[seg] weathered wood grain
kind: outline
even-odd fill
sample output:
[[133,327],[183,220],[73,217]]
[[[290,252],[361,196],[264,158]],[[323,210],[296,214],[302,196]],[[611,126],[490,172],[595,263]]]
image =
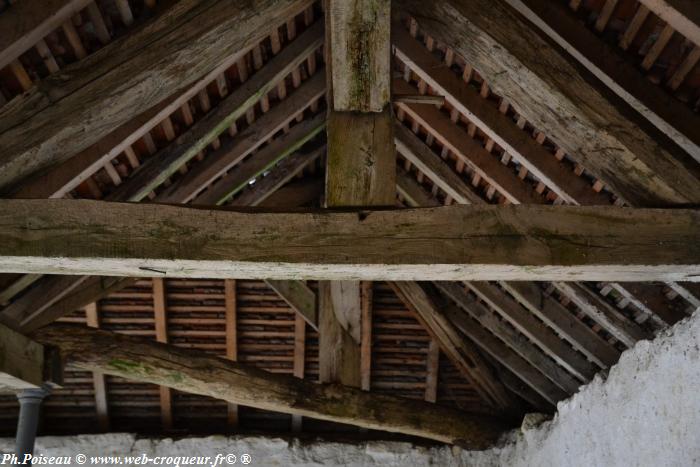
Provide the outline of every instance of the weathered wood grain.
[[266,34],[272,25],[283,23],[292,14],[300,11],[312,2],[305,0],[253,0],[245,3],[211,0],[187,0],[176,3],[161,15],[132,34],[114,42],[84,60],[49,77],[38,86],[0,109],[0,147],[4,148],[0,161],[0,190],[6,190],[29,175],[65,160],[89,146],[142,111],[159,103],[175,91],[192,83],[237,51],[247,48]]
[[465,339],[457,328],[445,315],[417,282],[403,281],[401,282],[391,282],[390,286],[404,303],[414,314],[424,327],[439,344],[441,348],[465,379],[473,385],[477,393],[489,404],[502,410],[508,410],[512,404],[512,399],[472,342]]
[[319,211],[286,213],[242,212],[147,204],[129,204],[71,200],[0,200],[0,272],[150,276],[251,278],[357,280],[585,280],[598,281],[673,280],[700,281],[700,210],[631,209],[611,207],[497,206],[454,206],[426,209],[331,212]]
[[664,137],[639,116],[619,101],[581,65],[558,48],[536,28],[527,22],[502,0],[439,0],[432,2],[417,0],[398,0],[395,6],[417,18],[419,25],[434,37],[450,46],[478,71],[495,91],[509,102],[537,128],[546,128],[551,138],[630,204],[649,206],[679,205],[697,202],[700,198],[700,187],[697,163],[685,153],[665,143]]
[[77,13],[91,1],[89,0],[25,0],[15,3],[9,8],[5,9],[0,17],[0,70],[37,43],[52,31],[61,25],[64,21]]
[[39,342],[58,347],[63,358],[74,366],[85,370],[101,372],[135,381],[164,385],[180,391],[213,397],[245,406],[387,431],[412,435],[465,446],[474,449],[483,449],[493,443],[505,427],[501,422],[491,417],[471,414],[425,402],[375,394],[344,386],[318,384],[288,375],[275,374],[232,361],[214,357],[205,353],[154,342],[144,339],[84,328],[53,326],[37,332],[35,337]]
[[390,0],[330,0],[326,17],[329,31],[333,88],[333,111],[382,112],[389,102],[390,96],[391,63],[390,58],[390,36],[391,4]]
[[[505,0],[537,26],[588,69],[613,91],[645,117],[660,130],[700,162],[700,132],[696,131],[700,124],[700,117],[686,105],[678,100],[663,88],[654,84],[639,72],[635,63],[626,56],[622,50],[610,46],[590,31],[586,27],[566,5],[546,0]],[[667,3],[662,0],[648,0],[640,2],[657,5]],[[696,39],[700,45],[700,26],[695,25]]]
[[391,108],[387,106],[381,113],[372,113],[329,112],[327,125],[328,143],[326,185],[326,206],[332,207],[393,206],[395,201],[395,183],[396,161],[393,132],[393,120]]

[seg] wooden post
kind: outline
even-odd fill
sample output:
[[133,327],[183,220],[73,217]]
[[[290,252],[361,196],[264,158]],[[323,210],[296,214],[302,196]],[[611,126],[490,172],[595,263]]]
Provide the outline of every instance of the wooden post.
[[[326,176],[326,207],[369,206],[392,206],[395,200],[395,150],[393,140],[392,110],[390,104],[390,2],[386,0],[326,0],[326,50],[329,69],[328,100],[330,104],[327,127],[328,141]],[[361,324],[361,287],[359,281],[319,282],[319,315],[320,378],[323,383],[333,381],[357,387],[362,385]]]
[[[226,358],[232,361],[237,361],[237,301],[236,284],[235,280],[226,279],[224,283],[225,289],[225,307],[226,313],[225,317],[226,327]],[[227,420],[230,428],[237,428],[239,421],[238,405],[229,402]]]
[[[108,432],[110,428],[108,409],[108,404],[105,375],[99,372],[93,372],[93,381],[95,400],[96,412],[99,429],[103,432]],[[95,329],[99,329],[99,319],[97,302],[93,302],[85,308],[87,326]]]
[[[168,343],[165,286],[163,278],[155,278],[152,280],[153,288],[153,300],[155,323],[156,341],[163,343]],[[170,388],[165,386],[160,386],[161,419],[165,430],[171,430],[173,426],[172,409],[172,394]]]

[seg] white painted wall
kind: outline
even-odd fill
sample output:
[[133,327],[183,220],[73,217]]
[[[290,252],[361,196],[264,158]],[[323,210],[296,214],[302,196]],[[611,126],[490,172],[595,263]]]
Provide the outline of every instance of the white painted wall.
[[[118,455],[179,456],[236,454],[240,465],[240,454],[251,454],[253,465],[314,466],[325,465],[372,466],[418,466],[422,465],[487,467],[496,466],[606,466],[700,466],[700,312],[649,342],[641,342],[625,353],[606,379],[598,377],[570,399],[559,404],[558,413],[551,422],[509,435],[512,440],[497,448],[483,452],[468,452],[446,446],[427,448],[392,442],[368,442],[357,445],[338,443],[312,443],[264,437],[212,437],[200,439],[164,440],[136,439],[133,435],[121,434],[69,437],[46,437],[38,439],[36,452],[47,455]],[[12,452],[13,440],[0,438],[0,452]]]

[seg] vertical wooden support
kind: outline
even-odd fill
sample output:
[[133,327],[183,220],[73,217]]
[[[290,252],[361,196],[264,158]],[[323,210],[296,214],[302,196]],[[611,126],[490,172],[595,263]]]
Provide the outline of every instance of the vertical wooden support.
[[[236,286],[235,280],[228,279],[224,281],[225,287],[225,303],[226,343],[226,358],[233,361],[237,361],[237,309]],[[227,423],[230,428],[238,428],[238,404],[229,403],[228,408]]]
[[[106,432],[110,431],[110,427],[108,411],[108,405],[105,375],[99,372],[93,372],[93,379],[95,402],[96,412],[99,430],[102,432]],[[99,319],[97,303],[95,302],[86,306],[85,310],[86,316],[87,326],[94,328],[99,328]]]
[[[166,305],[165,286],[163,278],[155,278],[152,280],[153,286],[153,297],[155,324],[156,338],[158,342],[164,343],[168,342],[167,328]],[[173,425],[172,408],[172,394],[170,388],[161,385],[160,390],[161,418],[164,430],[171,430]]]
[[[303,379],[305,370],[305,356],[306,326],[306,322],[300,314],[296,313],[295,318],[294,356],[293,367],[293,373],[295,377]],[[300,432],[302,427],[302,416],[298,415],[292,415],[292,432]]]
[[[326,207],[393,206],[395,202],[395,153],[392,114],[390,102],[390,35],[391,13],[389,0],[326,0],[326,43],[329,111],[327,128],[328,140],[326,179]],[[319,353],[320,378],[322,382],[336,382],[356,387],[362,387],[361,318],[362,314],[360,281],[323,282],[319,283]]]
[[424,397],[426,401],[435,403],[437,399],[438,373],[439,373],[439,358],[440,352],[438,343],[435,339],[431,339],[429,345],[427,357],[426,372],[426,384],[425,395]]
[[371,381],[371,355],[372,333],[373,292],[372,287],[373,283],[370,281],[363,281],[361,284],[361,312],[362,310],[361,322],[361,389],[369,392]]

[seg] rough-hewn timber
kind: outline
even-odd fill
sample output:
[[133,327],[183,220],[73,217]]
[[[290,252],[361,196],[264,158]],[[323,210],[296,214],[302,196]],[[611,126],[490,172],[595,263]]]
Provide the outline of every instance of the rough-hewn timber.
[[89,146],[145,109],[158,104],[173,92],[195,81],[235,52],[244,50],[267,33],[271,24],[279,24],[311,3],[307,0],[254,0],[245,3],[186,0],[176,3],[159,17],[134,33],[112,43],[74,66],[44,80],[41,84],[2,108],[0,112],[0,147],[4,148],[0,162],[0,190],[6,190],[29,175],[63,161]]
[[109,203],[79,200],[0,200],[0,272],[192,277],[355,280],[585,280],[606,281],[673,280],[700,281],[700,210],[631,209],[611,207],[497,206],[451,206],[442,208],[343,212],[315,211],[290,213],[199,209],[166,205]]
[[368,428],[419,436],[444,442],[464,445],[476,449],[482,449],[494,442],[505,427],[496,419],[482,415],[477,416],[425,402],[375,394],[334,384],[330,385],[318,384],[291,376],[275,374],[201,352],[93,329],[59,326],[52,326],[36,333],[35,338],[43,344],[56,346],[64,359],[77,368],[170,387],[181,391],[218,398],[233,403],[261,409],[311,417]]
[[700,199],[697,163],[685,153],[664,142],[664,138],[649,125],[639,116],[617,101],[603,85],[595,80],[585,68],[566,54],[502,0],[439,0],[432,2],[417,0],[398,0],[396,6],[415,17],[421,27],[461,55],[487,80],[494,91],[506,99],[537,128],[546,128],[554,140],[629,203],[647,206],[662,206],[694,203]]

